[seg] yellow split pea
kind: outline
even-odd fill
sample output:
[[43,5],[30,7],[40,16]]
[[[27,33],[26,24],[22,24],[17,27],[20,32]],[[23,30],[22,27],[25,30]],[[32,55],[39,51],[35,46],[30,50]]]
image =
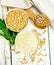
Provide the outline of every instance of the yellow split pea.
[[6,24],[9,29],[13,31],[18,32],[18,31],[23,29],[23,27],[24,29],[28,22],[28,14],[22,9],[15,9],[10,11],[9,11],[7,15],[6,16]]

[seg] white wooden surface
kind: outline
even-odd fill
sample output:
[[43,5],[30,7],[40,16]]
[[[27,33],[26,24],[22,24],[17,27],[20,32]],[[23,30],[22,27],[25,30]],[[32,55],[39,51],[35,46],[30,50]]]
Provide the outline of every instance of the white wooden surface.
[[[19,62],[17,60],[16,55],[12,52],[9,50],[11,49],[10,44],[6,43],[9,41],[3,40],[6,42],[0,42],[0,65],[19,65]],[[54,30],[49,27],[47,27],[46,30],[47,31],[45,35],[45,36],[47,40],[47,44],[48,50],[47,50],[49,55],[47,59],[48,62],[49,60],[49,64],[46,65],[54,65]],[[8,9],[11,9],[9,8],[0,6],[0,18],[4,18],[6,16],[4,16],[6,13]],[[47,64],[42,64],[45,65]],[[0,38],[0,40],[1,40],[1,39]],[[5,44],[2,44],[3,43]],[[1,47],[1,45],[2,45],[2,46]],[[2,53],[1,54],[1,52],[2,52]]]

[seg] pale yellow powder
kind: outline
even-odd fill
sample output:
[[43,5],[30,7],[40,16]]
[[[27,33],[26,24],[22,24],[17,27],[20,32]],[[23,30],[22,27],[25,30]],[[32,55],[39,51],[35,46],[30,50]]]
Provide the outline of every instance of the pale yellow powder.
[[26,32],[19,33],[16,38],[15,43],[16,47],[21,51],[26,54],[30,54],[34,52],[37,48],[39,42],[37,36],[35,36],[35,34],[31,31],[24,31]]

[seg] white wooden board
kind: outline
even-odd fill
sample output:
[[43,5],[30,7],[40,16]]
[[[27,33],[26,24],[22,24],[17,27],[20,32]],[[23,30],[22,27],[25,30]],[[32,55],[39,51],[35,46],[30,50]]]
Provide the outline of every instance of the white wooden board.
[[[21,55],[20,53],[19,55],[16,54],[14,52],[11,53],[10,51],[11,49],[10,49],[10,45],[9,44],[7,44],[7,41],[2,43],[4,43],[4,45],[1,44],[1,42],[0,42],[0,57],[1,57],[0,59],[0,65],[21,65],[20,62],[18,61],[18,57]],[[53,49],[54,49],[53,44],[54,43],[54,35],[53,34],[54,34],[54,31],[50,28],[50,30],[48,30],[48,28],[45,29],[46,30],[46,33],[41,38],[46,38],[46,43],[45,46],[43,46],[43,48],[46,48],[46,53],[47,53],[47,55],[44,62],[39,64],[37,63],[34,63],[33,65],[36,65],[37,64],[37,65],[50,65],[50,60],[51,60],[52,64],[53,65],[54,62],[53,61],[54,61],[54,59],[53,58],[54,56],[53,54],[54,54],[54,50]],[[7,11],[7,7],[2,7],[0,6],[0,18],[2,18],[3,17],[4,18]],[[37,27],[35,28],[41,33],[43,32],[43,30],[39,29]],[[50,44],[50,47],[51,49],[49,49],[49,44]],[[51,54],[51,59],[50,59],[50,54]],[[3,51],[1,55],[1,51]],[[30,64],[29,65],[32,65],[32,63]],[[29,28],[32,27],[32,25]],[[48,51],[51,50],[51,52]],[[51,40],[49,41],[49,39]],[[3,61],[1,62],[1,60]],[[29,24],[30,25],[30,23]],[[49,37],[49,36],[51,36]],[[3,45],[1,46],[1,45]],[[11,55],[11,54],[13,54]],[[3,59],[2,58],[3,57]],[[29,20],[30,21],[30,20]],[[49,42],[50,42],[50,43]],[[5,51],[4,51],[5,50]],[[53,50],[53,51],[52,50]],[[3,55],[2,54],[3,54]],[[12,57],[11,57],[12,56]],[[28,65],[28,64],[27,64]]]

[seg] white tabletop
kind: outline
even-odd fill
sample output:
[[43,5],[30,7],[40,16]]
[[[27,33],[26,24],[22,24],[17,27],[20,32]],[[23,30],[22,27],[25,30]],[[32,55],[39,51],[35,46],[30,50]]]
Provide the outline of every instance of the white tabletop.
[[[46,39],[48,39],[48,42],[47,42],[48,43],[48,48],[49,48],[49,61],[50,61],[50,64],[47,65],[54,65],[54,30],[53,29],[52,30],[50,26],[47,27],[46,29],[47,30],[46,36],[47,35],[47,38]],[[16,61],[17,62],[17,59],[13,56],[13,53],[10,50],[11,48],[9,44],[5,45],[5,48],[6,50],[4,55],[5,55],[5,59],[3,59],[4,60],[3,63],[1,63],[0,65],[17,65]],[[4,15],[5,15],[8,9],[11,9],[6,7],[2,7],[2,6],[0,6],[0,18],[4,18],[5,16]],[[15,59],[13,63],[13,59]],[[0,62],[1,62],[1,59],[0,59]],[[8,53],[7,51],[9,51]],[[6,52],[7,52],[7,55]],[[8,58],[7,57],[8,56]],[[9,59],[7,60],[7,59]],[[15,62],[15,64],[14,63]],[[8,42],[8,41],[7,41]],[[4,43],[5,43],[5,42]],[[0,47],[1,47],[1,46]],[[6,60],[5,59],[6,59]],[[48,60],[47,60],[48,61]],[[45,65],[45,64],[44,65]]]

